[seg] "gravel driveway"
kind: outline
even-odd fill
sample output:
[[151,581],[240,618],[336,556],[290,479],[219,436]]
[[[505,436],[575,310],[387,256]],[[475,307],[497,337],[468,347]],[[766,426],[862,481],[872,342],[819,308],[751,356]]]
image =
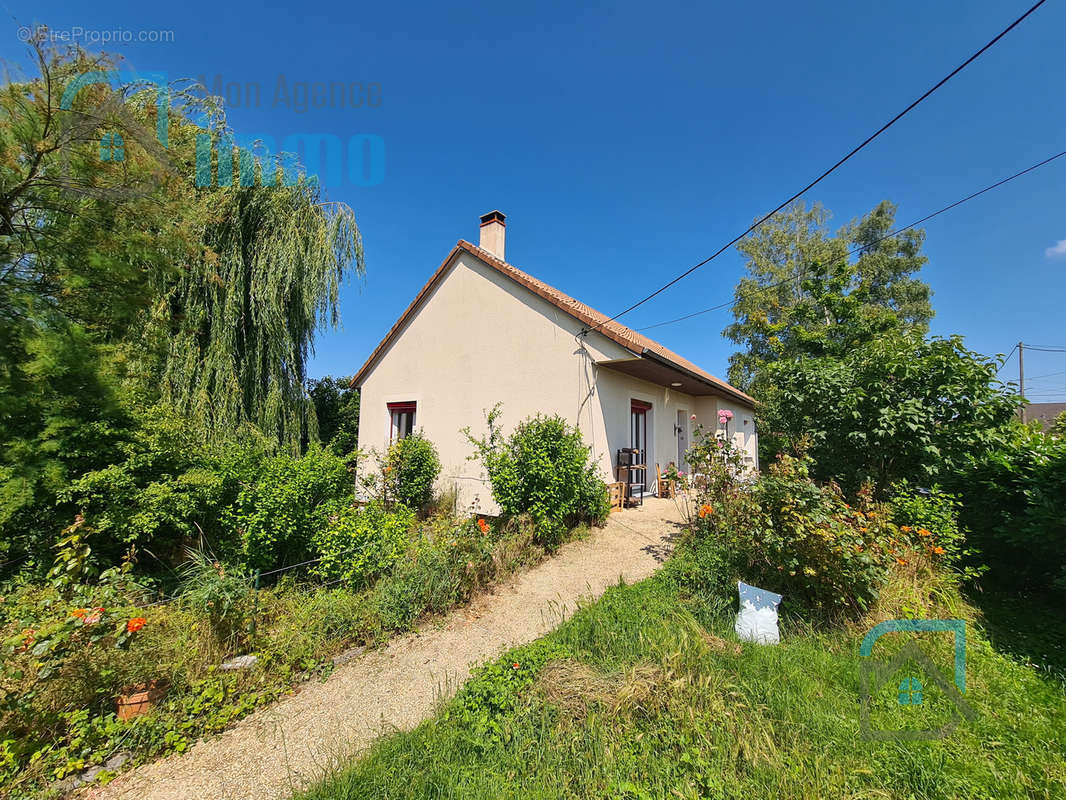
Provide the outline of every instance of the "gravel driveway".
[[185,753],[139,767],[104,787],[90,790],[89,797],[149,800],[246,800],[284,797],[372,743],[384,731],[412,728],[432,713],[439,697],[450,695],[468,677],[471,666],[493,658],[509,647],[539,638],[572,612],[580,598],[597,597],[621,577],[632,583],[653,573],[671,550],[671,540],[679,530],[680,514],[673,500],[648,499],[642,507],[615,514],[586,540],[565,545],[556,555],[446,617],[441,625],[427,626],[338,667],[326,682],[304,683],[301,691],[247,717],[222,735],[196,744]]

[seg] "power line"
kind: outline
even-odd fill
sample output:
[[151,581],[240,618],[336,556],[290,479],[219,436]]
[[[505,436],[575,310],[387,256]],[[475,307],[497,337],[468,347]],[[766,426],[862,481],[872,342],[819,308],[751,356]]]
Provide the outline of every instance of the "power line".
[[1034,376],[1027,379],[1031,381],[1066,374],[1066,369],[1061,371],[1060,371]]
[[1041,6],[1047,0],[1040,0],[987,43],[914,101],[806,186],[795,193],[771,211],[759,219],[743,232],[735,237],[710,256],[679,275],[641,300],[613,316],[598,323],[585,331],[587,333],[626,314],[647,302],[720,255],[765,222],[775,214],[818,184],[850,159],[978,58]]
[[1017,350],[1019,345],[1015,344],[1005,358],[1003,362],[997,371],[997,375],[1006,366],[1010,359]]
[[[868,244],[854,248],[845,255],[844,259],[868,249],[872,246],[905,232],[965,203],[1052,162],[1066,155],[1066,149],[1013,174],[999,180],[909,224],[904,227],[898,228]],[[673,319],[640,328],[641,331],[679,322],[704,314],[732,306],[734,301],[730,300],[700,311],[693,312]],[[770,289],[802,279],[803,275],[796,275],[760,288]],[[1011,354],[1018,348],[1016,344]]]
[[1027,350],[1032,350],[1042,352],[1066,352],[1066,347],[1046,347],[1026,344],[1025,346]]

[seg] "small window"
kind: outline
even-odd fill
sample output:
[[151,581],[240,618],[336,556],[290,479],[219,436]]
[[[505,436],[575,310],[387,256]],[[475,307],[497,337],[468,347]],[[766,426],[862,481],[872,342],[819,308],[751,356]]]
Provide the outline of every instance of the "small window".
[[390,443],[408,437],[414,431],[416,407],[416,402],[403,402],[401,403],[388,403],[387,405],[390,415]]

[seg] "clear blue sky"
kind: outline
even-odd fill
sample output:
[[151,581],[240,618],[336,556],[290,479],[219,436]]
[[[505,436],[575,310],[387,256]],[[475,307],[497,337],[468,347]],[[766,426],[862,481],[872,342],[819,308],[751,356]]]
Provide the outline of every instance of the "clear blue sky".
[[[283,137],[291,133],[378,134],[386,141],[386,177],[379,186],[332,188],[330,196],[353,206],[365,240],[368,275],[343,290],[343,329],[320,337],[312,374],[353,374],[459,237],[477,241],[477,215],[497,207],[508,214],[507,260],[607,313],[615,313],[719,247],[850,149],[1028,7],[1028,0],[941,0],[937,2],[698,3],[657,7],[643,3],[306,3],[136,3],[113,0],[74,10],[68,1],[8,2],[0,53],[10,64],[27,64],[16,26],[42,21],[54,28],[173,30],[173,43],[112,45],[134,68],[262,86],[260,106],[229,109],[236,130]],[[1066,147],[1066,1],[1054,0],[807,197],[830,208],[840,225],[887,198],[899,204],[898,222],[908,222]],[[971,349],[1007,353],[1017,341],[1066,346],[1066,246],[1051,250],[1066,237],[1066,158],[928,224],[926,279],[934,288],[934,334],[963,333]],[[743,265],[732,250],[622,321],[638,328],[729,299]],[[297,110],[272,101],[279,74],[288,81],[378,82],[383,87],[379,107]],[[733,346],[720,335],[730,316],[720,312],[652,332],[660,341],[720,375]],[[1065,373],[1032,380],[1033,400],[1066,400]],[[1066,371],[1066,353],[1027,353],[1030,376]],[[1003,375],[1017,375],[1013,358]]]

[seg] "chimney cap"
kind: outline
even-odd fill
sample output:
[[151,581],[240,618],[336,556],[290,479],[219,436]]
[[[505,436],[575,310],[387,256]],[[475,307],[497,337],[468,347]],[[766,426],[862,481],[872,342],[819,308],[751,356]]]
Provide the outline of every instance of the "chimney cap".
[[506,225],[506,215],[502,212],[498,210],[494,210],[492,211],[480,216],[480,224],[483,226],[493,222],[498,222],[503,225]]

